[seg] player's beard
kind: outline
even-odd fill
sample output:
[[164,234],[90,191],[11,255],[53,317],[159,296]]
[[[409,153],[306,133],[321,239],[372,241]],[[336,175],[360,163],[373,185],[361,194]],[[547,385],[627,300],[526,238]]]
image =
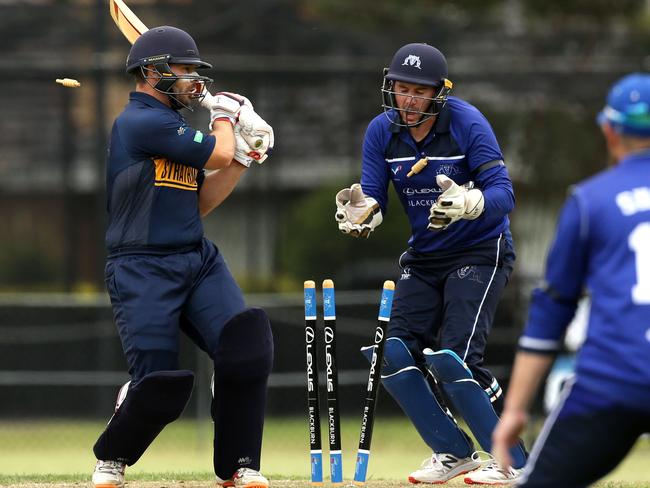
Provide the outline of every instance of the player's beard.
[[183,105],[191,109],[197,105],[198,98],[196,94],[196,90],[201,90],[203,89],[196,86],[200,84],[193,80],[178,79],[172,86],[170,90],[173,94],[174,98]]

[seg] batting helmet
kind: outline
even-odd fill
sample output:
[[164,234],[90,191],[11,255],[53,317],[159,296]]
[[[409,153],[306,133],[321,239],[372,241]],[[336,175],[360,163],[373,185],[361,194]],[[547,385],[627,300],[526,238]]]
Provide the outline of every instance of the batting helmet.
[[399,117],[388,117],[393,123],[403,126],[413,126],[418,125],[440,112],[444,106],[453,85],[447,78],[447,62],[442,52],[432,46],[422,43],[411,43],[400,48],[394,55],[388,68],[384,68],[384,76],[382,88],[382,106],[387,114],[389,110],[399,110],[395,101],[394,83],[398,81],[434,87],[438,90],[433,98],[424,97],[431,101],[426,111],[419,112],[423,117],[415,124],[409,124],[401,123]]
[[[211,64],[201,60],[196,43],[188,33],[175,27],[167,26],[161,26],[149,30],[141,35],[134,43],[127,58],[126,70],[129,74],[139,68],[143,78],[154,88],[158,91],[169,96],[172,108],[177,109],[185,107],[192,110],[191,106],[179,99],[177,95],[185,95],[195,100],[201,100],[205,95],[205,87],[214,81],[207,77],[199,76],[195,73],[178,75],[172,71],[170,64],[179,64],[192,65],[198,68],[212,68]],[[182,91],[171,89],[177,80],[191,80],[191,86],[183,88]]]
[[607,104],[599,114],[597,120],[600,125],[607,123],[620,133],[640,137],[650,137],[650,74],[635,73],[626,76],[614,84],[607,97]]
[[131,72],[138,67],[150,65],[161,58],[170,63],[195,65],[199,68],[212,68],[212,65],[201,60],[197,46],[194,40],[187,32],[172,26],[162,26],[153,28],[142,34],[133,45],[126,60],[126,71]]

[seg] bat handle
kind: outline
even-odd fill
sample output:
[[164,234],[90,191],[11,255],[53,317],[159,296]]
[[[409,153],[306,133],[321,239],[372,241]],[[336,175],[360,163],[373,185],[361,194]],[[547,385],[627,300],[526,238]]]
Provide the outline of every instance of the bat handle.
[[81,86],[80,82],[75,79],[68,78],[64,78],[62,79],[56,79],[56,83],[60,84],[66,87],[73,88],[75,88]]

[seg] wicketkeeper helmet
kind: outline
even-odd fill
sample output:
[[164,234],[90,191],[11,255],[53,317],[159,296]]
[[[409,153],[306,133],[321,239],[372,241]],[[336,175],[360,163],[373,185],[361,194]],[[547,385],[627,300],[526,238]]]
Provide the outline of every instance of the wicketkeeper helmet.
[[425,97],[432,102],[425,111],[418,111],[423,117],[415,124],[404,124],[400,117],[389,116],[391,122],[403,126],[413,126],[418,125],[440,112],[444,106],[453,85],[447,78],[447,62],[442,52],[432,46],[422,43],[411,43],[400,48],[395,54],[388,68],[384,68],[384,75],[382,89],[382,106],[387,114],[391,110],[398,110],[395,100],[394,82],[399,81],[434,87],[439,89],[433,98]]

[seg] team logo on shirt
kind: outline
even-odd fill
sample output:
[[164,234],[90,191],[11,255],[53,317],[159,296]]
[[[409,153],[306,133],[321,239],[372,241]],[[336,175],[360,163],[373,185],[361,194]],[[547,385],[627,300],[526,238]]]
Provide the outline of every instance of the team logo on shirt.
[[155,180],[154,185],[174,188],[184,190],[193,191],[197,191],[198,187],[197,181],[198,169],[179,163],[173,162],[165,158],[154,159],[155,169]]
[[404,60],[402,66],[410,66],[414,67],[418,69],[421,69],[421,61],[419,56],[413,55],[412,54],[407,56]]
[[440,164],[436,170],[436,174],[442,174],[447,176],[450,177],[457,175],[460,173],[460,168],[457,166],[453,164]]
[[180,137],[181,136],[186,132],[187,128],[186,126],[181,126],[177,129],[177,133]]
[[396,176],[402,169],[402,165],[398,164],[399,165],[396,165],[391,168],[391,172]]

